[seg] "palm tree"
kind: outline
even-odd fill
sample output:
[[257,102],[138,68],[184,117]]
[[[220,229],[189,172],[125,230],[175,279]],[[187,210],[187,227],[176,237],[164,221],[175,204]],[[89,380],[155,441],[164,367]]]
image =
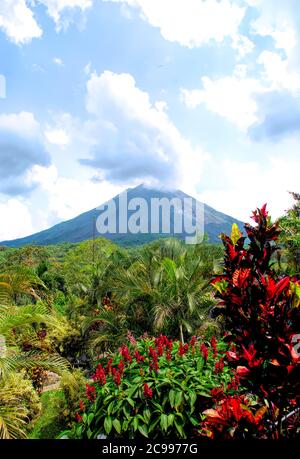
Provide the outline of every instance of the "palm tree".
[[161,266],[159,288],[157,292],[156,300],[153,306],[154,328],[160,330],[164,328],[166,324],[175,331],[177,328],[182,343],[184,340],[184,330],[190,335],[195,329],[195,324],[204,322],[207,318],[209,309],[216,303],[209,291],[209,283],[202,277],[202,265],[201,260],[188,259],[186,255],[177,262],[166,257],[162,262]]
[[22,369],[29,370],[37,367],[61,373],[68,371],[68,363],[57,354],[35,350],[28,352],[24,352],[21,345],[25,336],[36,336],[36,328],[38,324],[47,324],[48,327],[60,327],[59,322],[53,315],[48,312],[46,308],[41,302],[35,305],[17,306],[13,306],[6,305],[0,306],[0,335],[2,338],[2,345],[0,357],[0,438],[21,438],[25,436],[25,428],[28,411],[21,396],[18,393],[18,387],[13,391],[7,387],[7,379]]
[[102,307],[98,314],[94,316],[89,316],[84,319],[82,326],[82,333],[87,337],[88,341],[87,341],[89,352],[92,357],[96,357],[101,353],[106,352],[111,349],[114,349],[123,343],[126,337],[127,331],[127,316],[122,310],[106,310]]
[[0,274],[0,300],[2,304],[12,303],[17,304],[22,296],[29,297],[36,301],[40,299],[39,292],[46,288],[42,281],[34,273],[30,268],[22,266],[10,268],[4,273]]
[[175,238],[169,240],[156,242],[142,249],[139,255],[128,269],[122,269],[116,274],[115,287],[117,300],[126,305],[128,320],[135,321],[140,325],[139,329],[154,332],[164,329],[175,335],[179,334],[181,340],[184,340],[184,331],[191,333],[197,324],[201,324],[207,317],[209,308],[214,305],[215,301],[209,289],[209,282],[206,278],[208,270],[207,263],[212,261],[199,256],[199,248],[189,248]]

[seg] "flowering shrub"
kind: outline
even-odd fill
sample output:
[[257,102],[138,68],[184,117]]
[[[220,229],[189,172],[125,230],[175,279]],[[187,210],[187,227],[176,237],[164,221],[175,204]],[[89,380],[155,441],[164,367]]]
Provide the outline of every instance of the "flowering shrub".
[[105,361],[100,362],[93,376],[93,382],[86,386],[86,400],[81,401],[78,413],[76,414],[77,422],[69,436],[77,438],[96,438],[103,434],[110,438],[121,437],[132,438],[140,435],[153,438],[160,436],[187,438],[199,427],[203,410],[210,406],[212,398],[216,396],[215,389],[221,386],[227,395],[235,395],[237,387],[233,386],[234,374],[228,365],[226,353],[230,347],[223,342],[218,342],[213,338],[210,343],[201,343],[194,337],[186,344],[161,336],[155,339],[140,339],[120,348],[118,352]]
[[[236,343],[236,350],[227,356],[236,372],[250,392],[255,394],[260,398],[266,421],[269,425],[268,435],[276,439],[283,431],[283,421],[289,412],[300,406],[300,353],[296,352],[295,338],[300,332],[300,281],[289,276],[277,277],[272,268],[272,256],[278,249],[275,242],[279,235],[278,224],[271,224],[266,207],[254,211],[253,218],[257,226],[244,225],[250,242],[246,247],[245,239],[234,225],[231,237],[222,235],[225,251],[224,275],[215,277],[213,284],[221,301],[221,307],[225,315],[228,333],[227,340]],[[232,421],[234,426],[236,418],[227,403],[237,403],[236,399],[224,399],[217,409],[218,414],[214,418],[210,412],[204,426],[220,424],[225,414],[230,412],[226,422]],[[254,426],[258,418],[261,423],[260,417],[250,416],[246,411],[246,421]]]

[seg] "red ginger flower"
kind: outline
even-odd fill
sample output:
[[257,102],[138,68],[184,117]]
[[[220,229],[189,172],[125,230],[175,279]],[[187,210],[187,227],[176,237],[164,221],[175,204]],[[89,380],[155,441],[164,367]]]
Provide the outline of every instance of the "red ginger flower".
[[157,350],[158,356],[162,356],[163,354],[163,346],[161,345],[160,344],[157,348]]
[[114,383],[118,386],[120,385],[121,381],[121,379],[122,375],[120,371],[116,371],[114,375]]
[[153,358],[155,360],[157,360],[157,354],[155,350],[154,350],[152,346],[150,346],[149,349],[149,356]]
[[170,351],[168,349],[166,352],[166,357],[169,362],[172,358],[172,355]]
[[188,351],[189,347],[188,344],[184,344],[184,346],[182,342],[180,342],[178,353],[180,357],[181,356],[185,355]]
[[155,339],[155,345],[156,347],[163,346],[165,345],[165,341],[167,338],[163,335],[161,335]]
[[214,368],[216,374],[218,374],[222,372],[224,368],[224,360],[222,357],[220,360],[216,362],[215,366],[215,370]]
[[153,394],[153,392],[149,387],[147,383],[144,383],[144,396],[147,398],[152,398]]
[[154,350],[151,345],[149,348],[149,355],[152,359],[152,362],[150,362],[150,370],[152,370],[156,372],[158,372],[159,367],[158,366],[158,356],[155,350]]
[[108,361],[107,366],[107,373],[108,375],[112,373],[112,364],[113,360],[111,357]]
[[89,400],[93,402],[95,400],[96,396],[96,390],[95,386],[92,386],[88,384],[86,384],[86,395]]
[[96,370],[94,376],[93,374],[93,379],[96,383],[96,381],[100,382],[101,385],[105,385],[106,383],[106,376],[105,371],[101,364],[99,364]]
[[118,365],[118,367],[120,374],[123,374],[125,365],[123,360],[121,360]]
[[200,351],[205,361],[206,359],[207,361],[208,355],[208,349],[204,343],[202,343],[200,347]]
[[128,347],[125,345],[124,344],[121,348],[120,353],[124,360],[129,362],[133,361],[132,360]]
[[136,350],[134,353],[134,357],[138,363],[145,361],[145,357],[143,356]]
[[191,340],[190,341],[190,346],[193,347],[195,345],[197,337],[196,339],[196,336],[192,336]]
[[166,347],[167,347],[169,351],[172,351],[173,347],[173,342],[170,340],[169,340],[166,345]]
[[168,346],[172,345],[172,341],[167,338],[166,336],[161,334],[158,338],[155,339],[155,345],[157,348],[161,346],[164,348],[165,347],[170,347]]
[[216,352],[217,348],[217,342],[215,336],[212,336],[211,340],[212,341],[210,342],[212,347]]

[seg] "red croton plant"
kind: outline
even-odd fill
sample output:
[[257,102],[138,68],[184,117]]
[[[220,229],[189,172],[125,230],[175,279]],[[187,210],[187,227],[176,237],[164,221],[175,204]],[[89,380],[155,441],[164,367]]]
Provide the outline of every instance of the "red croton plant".
[[245,397],[219,397],[214,408],[205,412],[206,416],[202,426],[204,434],[214,438],[230,436],[235,437],[238,432],[246,434],[255,426],[257,437],[267,438],[292,437],[299,433],[300,379],[300,350],[297,344],[300,332],[300,281],[296,278],[277,275],[272,260],[278,248],[276,244],[279,234],[278,223],[272,224],[265,205],[260,209],[256,209],[252,217],[256,226],[244,225],[248,237],[244,237],[234,224],[231,237],[221,235],[225,248],[224,274],[215,278],[212,283],[220,300],[220,310],[224,313],[228,335],[226,339],[235,344],[236,352],[230,352],[228,357],[248,394],[256,396],[262,409],[254,415],[249,411],[249,403]]

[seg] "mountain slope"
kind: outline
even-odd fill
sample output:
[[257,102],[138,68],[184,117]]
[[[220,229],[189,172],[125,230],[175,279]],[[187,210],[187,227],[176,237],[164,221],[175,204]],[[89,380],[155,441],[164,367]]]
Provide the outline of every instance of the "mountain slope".
[[[100,213],[98,209],[93,209],[80,215],[73,219],[58,224],[48,229],[26,237],[10,241],[5,241],[0,244],[11,247],[19,247],[27,244],[42,245],[47,245],[65,242],[78,242],[93,238],[94,233],[95,221]],[[237,223],[240,229],[243,230],[243,223],[223,213],[217,211],[204,203],[204,230],[208,237],[210,242],[219,242],[219,237],[220,233],[231,233],[231,228],[233,223]],[[169,200],[176,198],[182,202],[186,198],[192,199],[195,206],[196,200],[179,190],[173,191],[165,191],[154,189],[150,189],[141,185],[137,187],[127,190],[127,198],[128,202],[135,198],[144,199],[150,207],[151,198],[156,198],[160,199],[165,198]],[[163,234],[161,224],[159,224],[159,234],[154,234],[108,233],[103,236],[123,246],[129,246],[141,244],[162,237],[170,236],[170,234]],[[112,200],[115,204],[117,211],[117,216],[119,211],[119,196],[115,196]],[[181,238],[183,238],[187,235],[184,231],[180,234],[175,234],[171,231],[171,235]],[[171,230],[174,222],[174,215],[171,211]],[[196,216],[193,210],[193,222],[195,222]],[[151,224],[151,217],[149,213],[149,228]],[[129,218],[133,212],[128,212]],[[117,219],[117,225],[119,224],[118,217]],[[96,237],[100,235],[96,232]]]

